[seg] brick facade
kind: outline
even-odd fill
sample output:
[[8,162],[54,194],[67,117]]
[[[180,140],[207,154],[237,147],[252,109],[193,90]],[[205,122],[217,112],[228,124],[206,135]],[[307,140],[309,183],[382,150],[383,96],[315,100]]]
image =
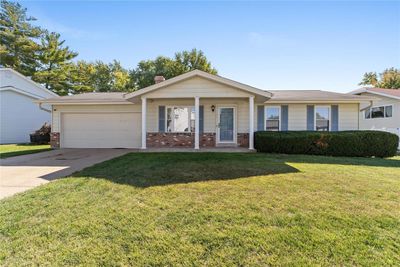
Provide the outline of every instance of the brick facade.
[[247,133],[238,133],[237,136],[237,142],[239,147],[249,147],[249,134]]
[[60,148],[60,133],[58,132],[51,132],[50,135],[50,144],[53,149]]
[[194,147],[194,133],[162,133],[155,132],[151,133],[147,133],[146,139],[147,141],[147,147],[186,147],[190,148]]
[[[182,147],[193,148],[195,140],[194,139],[194,133],[164,133],[152,132],[147,134],[146,138],[147,142],[147,147]],[[216,133],[201,133],[199,143],[200,147],[216,147]],[[249,133],[237,133],[237,142],[238,146],[243,147],[249,147]]]
[[199,146],[202,147],[215,147],[216,143],[216,134],[214,133],[201,133],[200,135]]

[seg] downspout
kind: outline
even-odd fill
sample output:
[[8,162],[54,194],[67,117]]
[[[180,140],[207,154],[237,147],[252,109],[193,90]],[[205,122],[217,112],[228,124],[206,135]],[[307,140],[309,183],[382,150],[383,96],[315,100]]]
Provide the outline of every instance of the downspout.
[[[360,110],[359,114],[357,115],[359,116],[358,121],[358,130],[360,130],[360,119],[361,121],[360,114],[361,112],[366,110],[372,107],[373,106],[373,102],[372,100],[368,101],[371,103],[367,106],[361,109]],[[360,102],[359,105],[360,107]]]
[[373,102],[374,101],[370,100],[370,104],[367,106],[359,110],[362,111],[363,111],[367,109],[372,107],[373,106]]
[[51,110],[47,109],[43,107],[42,108],[42,103],[39,103],[39,108],[44,111],[51,113]]

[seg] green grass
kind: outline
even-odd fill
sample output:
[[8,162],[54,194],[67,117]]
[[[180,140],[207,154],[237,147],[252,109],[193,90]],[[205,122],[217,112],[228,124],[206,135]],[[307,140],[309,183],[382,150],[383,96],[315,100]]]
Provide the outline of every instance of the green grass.
[[71,177],[53,182],[0,202],[0,265],[9,266],[32,265],[84,265],[183,266],[203,265],[212,266],[255,265],[302,266],[330,266],[335,265],[392,266],[400,264],[400,157],[388,159],[350,158],[336,158],[317,156],[210,153],[133,153],[90,167]]
[[50,145],[44,145],[24,144],[3,144],[5,145],[0,145],[0,158],[4,158],[22,155],[36,153],[51,150]]

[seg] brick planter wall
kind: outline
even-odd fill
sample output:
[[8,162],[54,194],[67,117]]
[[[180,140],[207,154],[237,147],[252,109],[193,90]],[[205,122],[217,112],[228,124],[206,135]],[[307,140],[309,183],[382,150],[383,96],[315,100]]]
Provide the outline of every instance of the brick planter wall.
[[249,134],[247,133],[238,133],[237,136],[237,142],[239,147],[249,147]]
[[147,143],[147,147],[186,147],[193,148],[194,146],[194,133],[147,133],[147,138],[146,136]]
[[200,143],[200,147],[215,147],[216,145],[216,134],[214,133],[201,133],[199,143]]
[[[194,148],[194,133],[161,133],[153,132],[151,133],[147,133],[147,147],[181,147]],[[200,147],[216,147],[216,133],[201,133],[199,142]],[[249,147],[249,133],[237,133],[237,140],[238,146],[243,147]]]
[[58,132],[51,132],[50,135],[50,144],[53,149],[61,148],[60,147],[60,133]]

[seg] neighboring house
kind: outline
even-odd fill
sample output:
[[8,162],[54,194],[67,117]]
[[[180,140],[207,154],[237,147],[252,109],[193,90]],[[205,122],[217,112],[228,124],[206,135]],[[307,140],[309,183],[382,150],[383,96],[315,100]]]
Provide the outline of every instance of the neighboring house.
[[39,101],[52,105],[52,131],[51,137],[53,147],[72,148],[113,148],[190,147],[195,148],[221,146],[239,146],[253,149],[253,132],[259,130],[283,131],[292,130],[329,131],[358,130],[360,103],[369,102],[368,97],[320,91],[265,91],[222,77],[195,70],[165,81],[157,75],[155,84],[131,93],[91,93],[60,97]]
[[5,68],[0,68],[0,143],[22,143],[29,142],[30,140],[29,134],[38,129],[46,122],[50,123],[51,117],[50,109],[46,111],[39,108],[38,104],[37,104],[32,101],[53,97],[57,97],[58,95],[48,90],[19,73],[11,69]]
[[350,92],[350,94],[355,95],[359,95],[374,98],[372,105],[362,106],[360,117],[359,121],[360,129],[365,130],[381,130],[390,132],[395,133],[400,136],[400,89],[393,89],[371,88],[362,88],[357,90]]

